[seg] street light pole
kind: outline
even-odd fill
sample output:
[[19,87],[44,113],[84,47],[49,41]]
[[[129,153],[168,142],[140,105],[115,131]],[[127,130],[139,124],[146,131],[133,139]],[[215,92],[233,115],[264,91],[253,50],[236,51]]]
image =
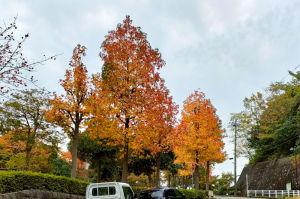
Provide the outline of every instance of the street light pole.
[[236,177],[237,179],[236,166],[237,162],[236,158],[237,144],[237,120],[236,118],[233,125],[235,129],[234,136],[234,196],[237,196],[237,188],[236,184],[237,180]]

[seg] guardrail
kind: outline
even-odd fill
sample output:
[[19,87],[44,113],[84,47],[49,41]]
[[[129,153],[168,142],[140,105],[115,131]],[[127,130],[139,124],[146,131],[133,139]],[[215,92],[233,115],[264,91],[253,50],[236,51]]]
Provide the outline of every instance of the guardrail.
[[247,190],[247,197],[255,196],[256,197],[260,196],[263,197],[275,198],[288,196],[289,197],[300,196],[300,190]]

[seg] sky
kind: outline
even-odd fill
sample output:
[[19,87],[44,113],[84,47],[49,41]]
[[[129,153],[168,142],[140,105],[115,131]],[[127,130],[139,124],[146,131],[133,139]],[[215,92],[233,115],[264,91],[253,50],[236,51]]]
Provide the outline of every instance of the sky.
[[[125,19],[125,15],[130,15],[134,25],[141,27],[143,32],[147,33],[148,40],[153,48],[158,48],[167,64],[160,71],[176,103],[182,108],[183,101],[197,89],[203,91],[215,107],[224,127],[228,126],[231,114],[243,110],[243,99],[255,92],[264,90],[273,82],[289,80],[288,70],[294,70],[300,63],[300,36],[299,32],[300,24],[300,1],[296,0],[192,0],[101,0],[44,0],[0,0],[0,24],[9,23],[16,15],[18,28],[17,35],[21,36],[27,33],[31,34],[24,46],[24,54],[31,61],[40,60],[44,55],[49,56],[60,54],[56,60],[49,61],[37,68],[34,75],[38,81],[38,85],[52,91],[61,93],[62,89],[59,84],[59,79],[63,78],[74,48],[78,43],[87,46],[87,54],[84,61],[90,74],[100,72],[103,63],[99,57],[100,47],[106,35]],[[233,172],[233,160],[227,160],[223,163],[215,166],[212,174],[219,175],[223,172]],[[230,140],[231,131],[227,128],[225,142],[225,149],[228,158],[233,157],[233,144]],[[248,160],[244,158],[238,158],[237,174],[239,175]]]

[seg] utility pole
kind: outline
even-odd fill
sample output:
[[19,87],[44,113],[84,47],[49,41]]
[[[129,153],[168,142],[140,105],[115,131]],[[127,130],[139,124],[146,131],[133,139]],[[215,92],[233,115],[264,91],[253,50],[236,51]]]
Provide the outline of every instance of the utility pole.
[[246,193],[248,198],[249,196],[249,191],[248,193],[249,188],[248,179],[248,174],[246,174]]
[[298,167],[297,158],[298,154],[296,152],[296,145],[293,149],[294,154],[295,158],[295,168],[296,174],[295,185],[295,189],[299,189],[298,186]]
[[236,168],[237,159],[236,161],[237,142],[237,120],[236,118],[233,124],[234,128],[235,128],[234,131],[234,196],[237,196],[237,188],[236,183],[237,181],[236,176],[237,178]]

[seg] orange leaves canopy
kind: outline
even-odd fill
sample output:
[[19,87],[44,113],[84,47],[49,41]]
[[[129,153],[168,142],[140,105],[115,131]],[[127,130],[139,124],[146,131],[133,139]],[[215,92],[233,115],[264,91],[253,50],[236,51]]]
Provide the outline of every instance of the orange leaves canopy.
[[224,144],[222,140],[224,130],[221,129],[221,122],[216,114],[215,110],[211,103],[209,99],[206,99],[204,93],[196,91],[188,97],[185,101],[182,113],[182,118],[177,130],[178,138],[178,144],[175,148],[175,152],[178,157],[177,162],[183,162],[186,164],[194,164],[199,166],[203,166],[206,161],[221,162],[225,160],[225,155],[223,151]]
[[174,127],[176,123],[176,115],[178,111],[178,106],[174,103],[172,98],[169,93],[169,90],[165,86],[163,80],[155,93],[152,100],[151,108],[147,109],[147,119],[145,122],[146,128],[148,131],[142,135],[141,139],[143,140],[145,148],[151,151],[153,155],[162,152],[166,152],[172,150],[172,145],[175,135]]
[[54,99],[49,101],[52,105],[52,109],[47,112],[46,117],[48,120],[62,127],[65,132],[71,133],[71,137],[73,134],[73,132],[78,131],[82,120],[86,112],[84,104],[85,104],[87,99],[88,85],[88,77],[87,70],[85,66],[82,62],[82,58],[85,54],[86,48],[78,44],[73,51],[73,55],[69,65],[72,69],[66,70],[65,79],[60,81],[62,86],[67,94],[58,96],[55,93]]
[[[144,146],[138,138],[146,132],[148,132],[146,122],[150,120],[150,116],[156,115],[152,111],[158,108],[154,103],[161,102],[160,98],[163,81],[160,77],[158,71],[165,63],[162,59],[161,55],[157,49],[152,49],[146,37],[146,34],[141,31],[139,27],[134,27],[128,15],[123,23],[118,25],[116,30],[110,31],[102,45],[100,55],[104,62],[101,76],[94,76],[94,85],[95,87],[94,94],[91,98],[91,105],[98,104],[104,111],[97,110],[97,112],[105,113],[105,119],[100,115],[94,115],[93,120],[97,122],[92,124],[93,129],[102,130],[96,126],[101,126],[108,129],[103,131],[103,135],[113,140],[115,144],[123,146],[129,145],[132,150],[139,150]],[[109,121],[110,125],[103,125],[104,120]]]
[[30,153],[30,161],[28,166],[26,163],[26,143],[16,138],[15,131],[10,131],[5,134],[0,136],[0,163],[1,161],[0,167],[18,169],[29,169],[33,171],[37,171],[48,172],[52,170],[52,164],[49,164],[49,158],[51,154],[51,148],[40,141],[36,142],[32,149]]

